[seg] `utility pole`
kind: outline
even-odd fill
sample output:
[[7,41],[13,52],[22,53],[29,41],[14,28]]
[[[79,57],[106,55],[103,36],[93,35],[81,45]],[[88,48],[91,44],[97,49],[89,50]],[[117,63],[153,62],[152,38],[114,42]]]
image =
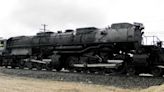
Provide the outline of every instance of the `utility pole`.
[[45,24],[41,24],[42,27],[43,25],[43,29],[39,29],[42,30],[44,31],[42,32],[46,32],[47,31],[46,26],[49,26]]

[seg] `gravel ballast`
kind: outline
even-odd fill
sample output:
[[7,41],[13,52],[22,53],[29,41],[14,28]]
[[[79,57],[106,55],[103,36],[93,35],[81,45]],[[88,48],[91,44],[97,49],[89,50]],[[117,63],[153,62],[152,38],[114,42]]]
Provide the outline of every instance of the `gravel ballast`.
[[164,79],[163,77],[159,78],[155,77],[145,77],[123,76],[105,75],[91,74],[73,73],[63,72],[47,71],[43,70],[43,71],[32,70],[22,69],[24,70],[18,69],[8,69],[0,67],[0,73],[7,75],[13,76],[24,77],[37,78],[41,79],[45,79],[59,81],[77,82],[82,83],[95,84],[102,85],[106,85],[118,87],[123,88],[147,88],[151,86],[156,86],[160,85],[164,83]]

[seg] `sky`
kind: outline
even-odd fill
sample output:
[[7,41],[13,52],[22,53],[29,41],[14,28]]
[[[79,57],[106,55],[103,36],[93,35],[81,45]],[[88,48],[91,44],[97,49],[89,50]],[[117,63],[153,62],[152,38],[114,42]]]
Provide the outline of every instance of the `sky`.
[[164,5],[164,0],[0,0],[0,37],[7,38],[14,36],[27,35],[34,35],[38,32],[42,30],[39,30],[42,28],[41,24],[48,24],[47,29],[55,32],[61,30],[69,29],[73,29],[81,27],[85,27],[94,26],[99,28],[103,28],[109,26],[113,23],[128,22],[130,23],[137,22],[143,23],[145,27],[144,31],[146,36],[147,35],[153,35],[157,36],[162,40],[164,40]]

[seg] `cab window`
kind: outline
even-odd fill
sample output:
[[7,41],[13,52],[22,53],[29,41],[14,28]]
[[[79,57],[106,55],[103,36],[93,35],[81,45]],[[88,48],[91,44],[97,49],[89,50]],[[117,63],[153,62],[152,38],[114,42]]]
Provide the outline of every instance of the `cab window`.
[[0,41],[0,47],[4,47],[4,41]]

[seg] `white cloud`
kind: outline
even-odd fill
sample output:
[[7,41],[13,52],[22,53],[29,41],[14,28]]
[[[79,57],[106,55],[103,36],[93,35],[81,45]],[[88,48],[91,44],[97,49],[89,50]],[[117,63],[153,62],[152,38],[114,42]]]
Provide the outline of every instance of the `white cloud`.
[[[156,35],[163,39],[164,41],[164,36],[163,38],[164,33],[163,29],[164,25],[164,15],[163,11],[164,7],[164,1],[162,0],[3,0],[0,4],[0,10],[2,13],[0,16],[0,28],[1,32],[0,36],[5,37],[9,37],[19,35],[27,35],[34,34],[39,31],[40,24],[41,24],[45,23],[49,25],[49,29],[54,31],[62,29],[89,26],[105,27],[106,26],[116,22],[142,22],[145,26],[145,33],[148,35]],[[1,30],[6,30],[4,31]]]

